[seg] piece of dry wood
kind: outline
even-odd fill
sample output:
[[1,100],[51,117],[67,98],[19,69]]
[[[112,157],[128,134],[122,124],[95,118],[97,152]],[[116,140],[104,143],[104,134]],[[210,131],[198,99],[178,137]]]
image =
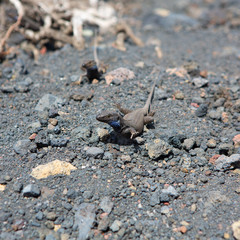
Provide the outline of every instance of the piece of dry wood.
[[125,48],[124,42],[126,38],[126,33],[124,32],[118,32],[117,35],[116,40],[113,44],[113,48],[114,47],[119,50],[122,51],[126,51],[126,46]]
[[10,26],[5,35],[0,42],[0,53],[4,52],[3,51],[4,46],[7,40],[10,36],[12,32],[13,31],[20,25],[22,18],[24,14],[24,9],[21,2],[18,0],[9,0],[15,7],[16,8],[18,13],[18,17],[16,22]]
[[59,41],[60,41],[71,44],[72,45],[78,49],[80,49],[80,50],[84,48],[84,45],[79,44],[79,42],[75,41],[75,39],[71,36],[69,36],[58,31],[53,29],[47,28],[41,28],[39,32],[34,32],[31,30],[26,30],[21,29],[20,32],[25,35],[25,37],[29,39],[35,43],[39,42],[40,40],[45,38],[50,39],[48,38],[53,39]]
[[129,25],[125,22],[124,21],[117,24],[116,28],[117,32],[125,32],[126,34],[137,46],[142,47],[144,46],[144,44],[141,39],[136,36],[133,32]]

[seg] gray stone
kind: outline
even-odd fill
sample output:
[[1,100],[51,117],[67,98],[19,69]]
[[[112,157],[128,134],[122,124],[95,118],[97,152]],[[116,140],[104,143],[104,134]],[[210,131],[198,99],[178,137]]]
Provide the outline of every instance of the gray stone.
[[192,100],[193,103],[202,104],[204,103],[204,99],[200,97],[193,97]]
[[24,80],[24,84],[27,86],[29,86],[33,84],[33,80],[29,77],[28,77]]
[[13,233],[6,232],[2,232],[0,235],[0,239],[3,240],[15,240],[19,239],[18,236]]
[[20,193],[23,188],[23,184],[21,183],[16,182],[15,184],[14,182],[13,189],[14,191]]
[[110,227],[110,229],[114,232],[120,231],[119,230],[122,225],[122,222],[118,220],[115,220]]
[[226,155],[221,155],[215,162],[215,169],[220,171],[221,170],[227,170],[232,169],[240,164],[240,154],[234,154],[229,157],[225,156]]
[[72,209],[72,205],[70,203],[64,202],[63,205],[63,207],[69,211]]
[[83,197],[85,199],[91,199],[93,196],[93,192],[90,190],[86,190],[85,192],[84,190]]
[[157,26],[164,29],[168,31],[171,30],[172,30],[177,27],[180,27],[184,29],[195,28],[200,24],[194,19],[186,15],[183,14],[173,13],[168,14],[170,15],[164,16],[153,14],[152,13],[149,17],[148,15],[147,18],[144,22],[149,26],[150,25],[157,24]]
[[62,138],[58,139],[51,139],[50,141],[50,145],[53,147],[66,147],[69,140],[65,138]]
[[221,114],[223,114],[219,111],[212,110],[209,112],[209,116],[210,118],[216,120],[214,119],[219,120],[221,119]]
[[100,148],[96,147],[89,147],[86,152],[87,156],[97,158],[101,158],[103,156],[104,152],[104,150]]
[[233,110],[238,113],[240,113],[240,99],[236,100],[236,101],[233,105]]
[[169,214],[170,210],[168,206],[165,206],[161,207],[161,212],[160,210],[161,214],[165,215]]
[[240,88],[240,87],[236,85],[231,87],[230,86],[230,90],[234,93],[238,92]]
[[205,153],[204,149],[200,148],[196,148],[191,150],[188,152],[192,155],[190,156],[197,156],[202,157],[206,154]]
[[134,139],[137,143],[139,145],[143,145],[145,143],[145,139],[141,137],[137,136],[139,137],[137,137]]
[[34,122],[28,125],[28,128],[32,128],[33,130],[34,131],[41,127],[41,125],[40,121],[35,121],[37,122]]
[[54,108],[51,108],[48,113],[48,117],[50,118],[54,118],[59,115],[58,113],[58,109]]
[[103,158],[103,159],[108,160],[114,159],[113,158],[113,154],[109,152],[105,152]]
[[39,111],[43,111],[47,109],[49,109],[54,106],[61,105],[64,103],[64,100],[59,97],[55,96],[51,94],[45,94],[39,101],[36,107],[35,106],[35,110]]
[[159,204],[160,202],[160,194],[159,190],[157,190],[151,195],[149,203],[152,207]]
[[154,141],[154,142],[146,144],[146,149],[148,150],[148,154],[150,158],[156,160],[162,157],[168,156],[172,151],[172,147],[166,142],[160,139],[158,139]]
[[23,192],[23,196],[26,197],[39,197],[41,194],[41,192],[38,186],[34,184],[30,184],[25,187],[24,188],[22,192]]
[[184,155],[181,157],[180,164],[180,166],[183,168],[185,168],[189,170],[191,168],[191,164],[192,162],[191,158]]
[[45,239],[46,240],[57,240],[54,235],[50,234],[48,234]]
[[40,131],[35,138],[35,143],[36,143],[38,147],[46,147],[50,145],[50,139],[48,135],[45,131]]
[[179,196],[178,192],[176,190],[173,186],[170,186],[166,189],[162,189],[162,193],[165,193],[169,195],[170,196],[174,197],[175,198]]
[[106,196],[101,200],[100,204],[100,208],[105,212],[109,214],[111,213],[113,207],[113,203],[110,198],[111,197]]
[[104,217],[104,218],[100,220],[98,226],[98,230],[103,231],[103,232],[107,231],[109,227],[110,221],[108,217]]
[[215,108],[223,106],[226,100],[225,98],[221,98],[217,99],[213,104],[213,108],[214,106]]
[[169,202],[170,200],[170,198],[168,194],[163,192],[161,192],[160,195],[160,202]]
[[75,199],[78,195],[78,192],[77,192],[73,189],[69,189],[67,193],[67,197],[71,199]]
[[198,117],[204,117],[207,113],[208,109],[208,105],[206,104],[201,104],[197,109],[195,112],[195,115]]
[[79,231],[77,240],[84,240],[88,238],[88,235],[93,223],[95,219],[95,206],[94,204],[86,203],[81,203],[83,204],[79,205],[75,214],[75,223],[78,227]]
[[24,93],[29,91],[30,90],[28,85],[25,84],[25,82],[18,82],[14,87],[15,91],[17,92]]
[[43,214],[40,210],[35,216],[36,219],[40,221],[43,219]]
[[14,87],[11,85],[7,85],[9,86],[3,86],[0,88],[3,93],[13,93],[14,91]]
[[88,141],[92,134],[92,132],[90,128],[85,128],[87,127],[78,126],[80,127],[74,128],[71,132],[71,136],[77,139],[84,140],[84,141]]
[[192,82],[197,88],[201,88],[202,87],[207,86],[209,81],[207,79],[200,77],[196,77],[198,78],[194,78],[192,81]]
[[54,212],[49,212],[45,211],[44,214],[46,218],[47,219],[53,221],[55,221],[57,217],[56,213]]
[[72,228],[74,224],[73,219],[72,217],[67,217],[69,218],[64,218],[66,219],[62,222],[61,226],[64,228],[68,229]]
[[4,180],[8,182],[12,180],[12,177],[8,175],[5,175],[4,178]]
[[0,214],[0,221],[3,222],[8,220],[8,217],[9,219],[12,215],[12,213],[6,212],[1,211]]
[[222,154],[228,155],[232,154],[233,146],[231,143],[221,143],[219,146],[219,153]]
[[37,147],[36,147],[35,143],[32,142],[28,139],[22,139],[24,140],[19,140],[14,144],[13,148],[16,153],[21,155],[21,156],[25,155],[29,152],[33,152],[36,151]]
[[164,174],[164,170],[162,168],[158,168],[156,169],[156,173],[158,176],[162,176]]
[[166,100],[169,96],[169,94],[164,90],[160,88],[157,88],[155,91],[156,99],[159,100]]
[[185,139],[182,145],[184,149],[186,149],[188,151],[192,149],[192,147],[193,149],[196,143],[196,140],[193,138],[188,138],[190,139]]

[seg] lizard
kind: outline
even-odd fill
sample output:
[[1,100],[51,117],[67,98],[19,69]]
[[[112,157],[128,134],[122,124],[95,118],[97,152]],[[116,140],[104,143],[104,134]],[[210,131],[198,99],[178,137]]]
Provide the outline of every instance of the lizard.
[[150,109],[153,97],[157,79],[155,79],[155,80],[152,87],[145,104],[144,107],[133,110],[134,111],[124,108],[123,109],[119,103],[115,105],[118,109],[123,115],[123,116],[120,114],[116,112],[112,112],[104,111],[97,115],[96,118],[98,121],[106,123],[110,125],[114,130],[116,132],[128,137],[130,136],[130,139],[132,139],[139,135],[143,132],[144,125],[147,124],[152,123],[154,120],[153,115],[154,117],[155,112],[151,112]]
[[91,60],[86,62],[82,64],[81,69],[86,71],[86,74],[83,76],[86,76],[90,83],[95,79],[100,80],[102,76],[106,71],[107,66],[106,66],[99,62],[98,56],[97,53],[97,34],[95,30],[94,47],[94,53],[93,51],[94,56],[94,60]]

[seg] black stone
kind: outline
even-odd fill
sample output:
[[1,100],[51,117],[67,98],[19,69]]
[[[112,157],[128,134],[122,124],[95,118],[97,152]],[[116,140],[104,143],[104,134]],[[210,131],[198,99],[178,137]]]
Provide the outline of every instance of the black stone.
[[208,105],[206,104],[201,104],[195,112],[195,115],[198,117],[204,117],[207,113],[208,109]]

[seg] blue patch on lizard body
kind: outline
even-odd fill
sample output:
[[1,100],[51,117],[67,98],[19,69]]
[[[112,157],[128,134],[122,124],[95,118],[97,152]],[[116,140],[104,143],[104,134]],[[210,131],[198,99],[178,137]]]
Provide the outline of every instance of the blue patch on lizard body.
[[108,123],[108,124],[116,130],[120,130],[121,128],[120,121],[119,120],[117,121],[112,121]]

